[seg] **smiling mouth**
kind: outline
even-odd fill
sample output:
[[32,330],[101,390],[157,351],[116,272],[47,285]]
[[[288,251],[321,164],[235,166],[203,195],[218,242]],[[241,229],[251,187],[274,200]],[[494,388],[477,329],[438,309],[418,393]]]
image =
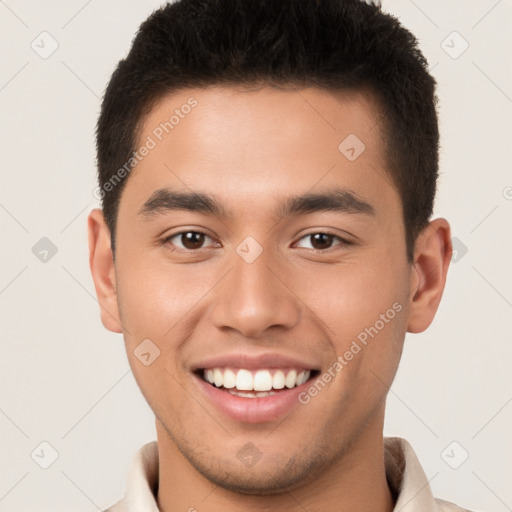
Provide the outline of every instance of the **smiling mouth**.
[[247,398],[262,398],[275,395],[284,391],[295,388],[316,377],[320,372],[316,370],[307,370],[299,368],[277,369],[262,369],[254,371],[241,368],[240,369],[217,367],[216,368],[200,369],[196,373],[203,380],[212,386],[222,391],[224,391],[236,396]]

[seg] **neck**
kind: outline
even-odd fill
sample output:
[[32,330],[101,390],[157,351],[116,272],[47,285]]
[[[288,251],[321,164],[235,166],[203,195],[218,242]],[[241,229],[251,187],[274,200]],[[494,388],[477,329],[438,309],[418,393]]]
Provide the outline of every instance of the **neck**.
[[392,512],[394,505],[393,499],[386,480],[382,431],[383,415],[375,425],[369,425],[351,445],[335,464],[331,466],[313,480],[293,489],[284,489],[278,493],[267,495],[250,495],[237,493],[214,484],[193,467],[179,450],[160,422],[156,420],[159,457],[159,484],[157,502],[161,512],[171,512],[177,510],[196,512],[207,510],[211,512],[248,512],[282,510],[293,512],[331,512],[360,512],[371,510],[378,512]]

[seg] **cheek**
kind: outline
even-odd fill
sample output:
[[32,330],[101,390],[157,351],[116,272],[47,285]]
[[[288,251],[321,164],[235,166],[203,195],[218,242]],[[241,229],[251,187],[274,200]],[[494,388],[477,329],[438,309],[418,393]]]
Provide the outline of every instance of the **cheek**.
[[119,262],[118,281],[118,296],[123,324],[129,332],[130,337],[149,337],[153,336],[157,339],[163,339],[168,337],[173,329],[178,328],[180,324],[194,308],[202,296],[206,294],[210,287],[207,278],[196,270],[192,275],[184,266],[167,264],[161,260],[152,264],[148,258],[137,261],[134,257]]
[[[124,337],[127,356],[134,376],[145,398],[159,418],[166,418],[170,410],[175,411],[187,407],[186,394],[169,391],[177,389],[177,381],[183,380],[180,367],[175,363],[180,361],[179,353],[181,345],[191,331],[193,323],[195,307],[207,291],[208,283],[196,275],[196,279],[193,283],[190,276],[179,268],[170,269],[161,261],[154,265],[148,263],[148,258],[138,261],[132,256],[118,262],[118,298],[122,323],[125,328]],[[167,418],[167,424],[173,424],[174,418]]]
[[305,277],[295,280],[295,289],[298,295],[331,330],[330,334],[336,338],[340,337],[355,336],[359,332],[373,325],[380,319],[380,315],[391,309],[389,316],[395,320],[397,305],[393,311],[393,305],[398,302],[405,308],[408,275],[404,270],[390,264],[376,264],[360,263],[354,260],[335,267],[319,267],[315,272],[313,277]]
[[408,274],[402,264],[394,264],[391,260],[380,262],[376,260],[373,265],[359,263],[354,261],[340,267],[335,271],[327,268],[315,274],[314,285],[303,281],[298,296],[302,293],[308,306],[320,320],[326,334],[329,338],[334,352],[333,357],[343,357],[343,379],[364,381],[368,383],[368,378],[375,378],[372,372],[378,375],[385,382],[389,383],[392,379],[401,354],[407,323],[407,280]]
[[328,272],[316,274],[314,293],[310,293],[308,305],[319,319],[332,348],[330,366],[322,376],[330,381],[321,393],[320,403],[327,404],[333,417],[343,416],[345,421],[356,427],[381,406],[394,377],[401,355],[406,325],[407,312],[402,273],[389,267],[385,275],[375,267],[364,270],[355,266],[341,270],[336,273]]

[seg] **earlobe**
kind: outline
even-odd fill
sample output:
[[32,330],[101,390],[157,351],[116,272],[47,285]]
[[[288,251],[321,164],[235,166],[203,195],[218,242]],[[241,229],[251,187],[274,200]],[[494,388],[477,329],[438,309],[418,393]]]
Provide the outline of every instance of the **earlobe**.
[[444,290],[448,268],[451,260],[452,248],[449,223],[444,219],[436,219],[430,223],[419,235],[416,241],[414,255],[414,260],[411,270],[410,309],[408,326],[407,330],[412,333],[418,333],[426,330],[433,320],[438,308]]
[[100,209],[95,209],[90,212],[88,219],[89,263],[100,308],[101,320],[106,329],[116,333],[122,333],[123,331],[120,320],[117,298],[115,271],[113,256],[111,248],[111,243],[110,232]]

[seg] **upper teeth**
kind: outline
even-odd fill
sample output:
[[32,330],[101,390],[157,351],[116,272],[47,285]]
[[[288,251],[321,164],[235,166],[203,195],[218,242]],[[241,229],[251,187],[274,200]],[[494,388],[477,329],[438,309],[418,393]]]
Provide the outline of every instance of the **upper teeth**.
[[267,391],[273,389],[293,388],[302,384],[308,380],[310,376],[310,370],[259,370],[254,372],[244,369],[235,370],[227,368],[204,369],[204,379],[208,382],[218,387],[223,387],[228,389],[235,388],[242,391]]

